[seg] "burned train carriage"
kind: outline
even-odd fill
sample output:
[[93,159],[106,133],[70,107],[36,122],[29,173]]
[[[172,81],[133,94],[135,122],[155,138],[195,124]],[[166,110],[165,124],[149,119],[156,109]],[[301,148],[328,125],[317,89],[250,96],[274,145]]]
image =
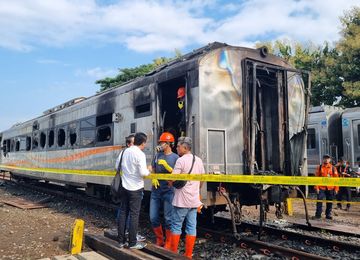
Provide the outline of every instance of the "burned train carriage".
[[[179,128],[182,118],[179,114],[177,90],[181,87],[185,89],[184,106],[185,134],[194,140],[193,152],[203,159],[208,173],[229,174],[258,174],[305,175],[306,163],[304,157],[306,134],[305,128],[308,103],[308,86],[303,85],[302,75],[281,58],[268,54],[266,48],[254,49],[231,46],[219,43],[213,43],[166,64],[151,73],[105,92],[100,93],[88,98],[76,99],[49,110],[39,117],[17,125],[1,133],[2,137],[1,170],[11,171],[15,176],[34,178],[85,187],[91,193],[110,184],[113,174],[91,174],[84,170],[113,170],[115,160],[128,134],[140,131],[145,132],[149,137],[145,152],[149,163],[154,154],[154,148],[162,131],[172,131],[178,138],[180,134]],[[252,190],[258,191],[259,187],[255,185],[226,184],[221,190],[227,193],[232,201],[246,205],[259,204],[259,197]],[[225,205],[228,201],[217,192],[219,183],[208,183],[203,186],[202,199],[206,206]],[[266,200],[273,203],[281,202],[281,192],[279,188],[263,186],[268,192]],[[66,169],[77,170],[77,174],[67,172]],[[152,182],[147,182],[145,187],[148,191]]]

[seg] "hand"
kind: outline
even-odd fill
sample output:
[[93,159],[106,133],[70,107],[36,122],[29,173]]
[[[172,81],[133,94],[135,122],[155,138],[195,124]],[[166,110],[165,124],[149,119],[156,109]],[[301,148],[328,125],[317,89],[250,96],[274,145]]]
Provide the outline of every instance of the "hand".
[[173,185],[173,181],[171,180],[166,181],[168,182],[168,187],[172,187]]
[[152,171],[153,170],[151,165],[148,165],[147,168],[151,173]]
[[173,168],[169,166],[167,162],[165,161],[167,160],[161,159],[160,159],[157,161],[158,165],[162,165],[170,174],[172,172]]
[[319,194],[319,190],[317,188],[316,193],[317,194]]
[[[201,204],[197,209],[197,213],[201,214],[201,209],[203,208],[203,204]],[[201,195],[199,195],[199,199],[201,202]]]
[[156,189],[160,186],[159,181],[156,179],[152,179],[152,186],[156,187],[154,188]]

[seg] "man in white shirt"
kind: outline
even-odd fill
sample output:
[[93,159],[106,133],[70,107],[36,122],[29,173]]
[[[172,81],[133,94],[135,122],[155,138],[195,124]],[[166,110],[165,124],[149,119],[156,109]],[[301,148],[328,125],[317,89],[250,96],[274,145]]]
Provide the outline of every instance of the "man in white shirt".
[[[143,151],[146,145],[147,137],[144,133],[135,133],[134,145],[126,149],[123,156],[121,165],[122,179],[122,185],[124,189],[123,196],[121,197],[120,216],[118,224],[118,237],[121,248],[125,245],[125,225],[127,216],[130,215],[129,238],[129,248],[134,249],[143,249],[147,244],[142,242],[137,242],[136,236],[138,227],[140,208],[143,195],[144,183],[143,177],[150,174],[146,164],[146,157]],[[120,161],[121,152],[115,166],[117,168]]]

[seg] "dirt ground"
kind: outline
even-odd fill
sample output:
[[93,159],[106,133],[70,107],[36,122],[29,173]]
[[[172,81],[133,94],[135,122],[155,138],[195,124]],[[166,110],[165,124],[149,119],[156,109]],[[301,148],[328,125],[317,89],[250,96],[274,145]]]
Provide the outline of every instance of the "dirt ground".
[[[0,202],[0,259],[36,259],[67,254],[69,253],[70,233],[75,219],[80,218],[85,221],[85,229],[93,233],[103,233],[104,229],[112,225],[115,225],[113,212],[109,212],[108,218],[96,215],[97,210],[93,212],[86,207],[79,207],[79,202],[73,202],[55,198],[47,203],[48,207],[37,209],[25,210],[5,204]],[[33,202],[42,200],[46,195],[34,193],[24,190],[19,190],[16,186],[0,183],[0,201],[3,199],[20,198],[26,198]],[[83,251],[90,251],[87,247]]]
[[[36,259],[67,254],[69,254],[70,232],[76,218],[82,218],[85,222],[85,229],[91,233],[102,234],[105,229],[115,227],[115,214],[113,210],[107,210],[78,202],[70,201],[59,198],[51,198],[46,204],[46,208],[27,210],[20,209],[0,202],[0,259]],[[25,198],[31,201],[39,201],[48,196],[46,195],[22,189],[13,184],[4,183],[0,179],[0,199]],[[331,223],[345,224],[353,227],[360,228],[360,204],[352,205],[349,212],[335,209],[333,212],[334,220],[321,220]],[[302,201],[296,201],[293,203],[294,215],[291,217],[284,215],[283,221],[292,221],[296,219],[304,219],[304,213]],[[244,220],[258,220],[259,210],[254,207],[243,207],[242,211]],[[274,212],[274,207],[271,207],[267,217],[269,221],[277,221]],[[308,203],[310,217],[315,214],[315,203]],[[150,228],[146,232],[143,227],[142,232],[152,240]],[[84,251],[90,250],[85,247]],[[360,198],[354,198],[359,201]]]

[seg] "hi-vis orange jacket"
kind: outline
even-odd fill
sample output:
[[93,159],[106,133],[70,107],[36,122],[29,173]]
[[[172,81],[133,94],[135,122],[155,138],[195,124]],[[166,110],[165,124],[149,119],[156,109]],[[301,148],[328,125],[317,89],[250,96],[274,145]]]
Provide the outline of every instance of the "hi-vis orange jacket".
[[[329,164],[324,164],[320,165],[317,167],[315,176],[318,177],[329,177],[331,178],[336,177],[334,178],[339,177],[338,173],[336,169],[332,164],[328,163]],[[339,191],[339,187],[337,186],[314,186],[315,190],[320,190],[318,189],[325,190],[334,190],[337,192]]]

